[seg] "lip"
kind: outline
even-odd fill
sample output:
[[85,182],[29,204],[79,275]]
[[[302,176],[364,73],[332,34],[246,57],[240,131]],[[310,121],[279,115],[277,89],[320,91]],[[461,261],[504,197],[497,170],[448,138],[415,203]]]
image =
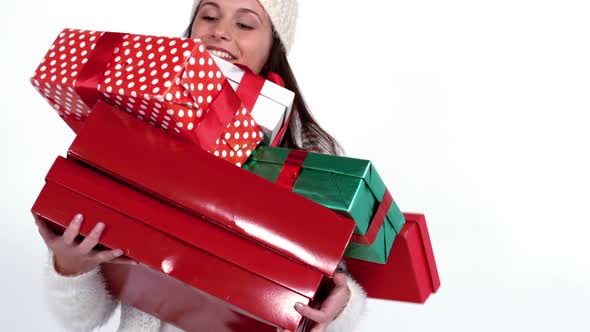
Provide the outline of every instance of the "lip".
[[223,48],[215,46],[209,46],[205,45],[208,50],[214,50],[227,53],[233,57],[233,61],[237,60],[238,57],[236,55],[229,51]]

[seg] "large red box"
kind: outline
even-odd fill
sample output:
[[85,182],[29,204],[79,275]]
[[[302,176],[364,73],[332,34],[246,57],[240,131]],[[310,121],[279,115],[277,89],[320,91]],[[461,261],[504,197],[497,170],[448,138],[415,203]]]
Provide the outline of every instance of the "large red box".
[[100,244],[109,248],[121,248],[128,257],[141,262],[139,266],[105,264],[103,271],[113,294],[125,302],[188,331],[273,331],[279,326],[295,331],[304,331],[307,322],[292,308],[296,302],[314,305],[312,299],[322,299],[321,288],[329,290],[330,282],[326,275],[226,230],[120,183],[73,161],[58,157],[46,178],[46,183],[32,209],[36,218],[46,221],[58,232],[63,231],[75,213],[82,211],[86,217],[81,230],[83,236],[87,235],[98,221],[105,223],[106,227]]
[[427,227],[425,216],[421,214],[409,213],[404,213],[406,222],[402,230],[397,236],[386,264],[378,264],[346,257],[346,261],[348,269],[352,275],[363,287],[367,292],[368,296],[372,298],[420,303],[424,303],[432,293],[436,292],[440,286],[440,280]]
[[186,330],[245,331],[274,331],[276,326],[302,332],[309,324],[293,309],[296,302],[314,305],[330,290],[332,277],[354,230],[354,222],[323,207],[213,156],[191,144],[177,139],[123,112],[113,111],[112,107],[99,102],[70,148],[67,159],[58,158],[46,178],[46,183],[32,210],[36,218],[47,221],[58,232],[63,231],[74,214],[81,212],[87,217],[80,234],[85,237],[99,220],[107,225],[100,244],[107,248],[121,248],[127,256],[141,263],[137,266],[105,265],[103,272],[112,293],[123,301]]
[[173,138],[164,132],[122,112],[116,111],[105,103],[99,102],[92,111],[83,130],[79,133],[68,152],[68,157],[77,160],[176,207],[194,214],[233,233],[251,240],[264,247],[300,262],[326,275],[333,275],[352,235],[355,225],[353,221],[301,196],[297,195],[245,170],[235,167],[189,143]]

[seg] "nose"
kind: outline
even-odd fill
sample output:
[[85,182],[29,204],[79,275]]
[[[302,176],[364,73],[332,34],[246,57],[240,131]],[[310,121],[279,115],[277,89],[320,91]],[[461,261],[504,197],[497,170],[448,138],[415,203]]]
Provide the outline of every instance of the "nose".
[[231,32],[229,31],[229,27],[225,24],[221,22],[220,23],[213,26],[210,32],[210,37],[214,38],[212,39],[217,39],[227,41],[231,40]]

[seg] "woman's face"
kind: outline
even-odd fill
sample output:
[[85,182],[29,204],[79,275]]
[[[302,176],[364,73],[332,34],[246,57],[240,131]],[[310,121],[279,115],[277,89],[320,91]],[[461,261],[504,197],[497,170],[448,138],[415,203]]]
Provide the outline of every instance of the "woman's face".
[[200,38],[211,54],[215,55],[231,62],[246,65],[258,75],[267,61],[272,44],[272,24],[264,8],[255,0],[202,0],[192,25],[191,38]]

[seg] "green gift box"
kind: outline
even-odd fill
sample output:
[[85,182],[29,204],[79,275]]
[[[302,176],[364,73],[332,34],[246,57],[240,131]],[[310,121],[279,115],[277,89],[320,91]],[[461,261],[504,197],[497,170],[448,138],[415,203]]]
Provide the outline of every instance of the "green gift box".
[[384,264],[387,260],[396,235],[400,232],[405,221],[403,215],[370,161],[358,159],[265,146],[259,146],[242,168],[283,186],[315,202],[353,219],[356,223],[355,233],[346,251],[346,256]]

